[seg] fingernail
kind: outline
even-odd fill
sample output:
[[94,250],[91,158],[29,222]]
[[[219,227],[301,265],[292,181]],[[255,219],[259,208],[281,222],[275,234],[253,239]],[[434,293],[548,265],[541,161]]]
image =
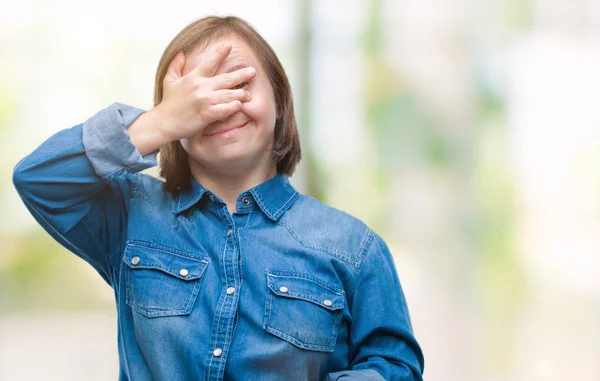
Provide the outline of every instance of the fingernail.
[[222,48],[224,49],[228,49],[230,46],[231,45],[227,42],[225,42],[222,44]]
[[249,67],[248,69],[247,67],[247,73],[249,74],[253,74],[255,73],[255,69],[253,67]]

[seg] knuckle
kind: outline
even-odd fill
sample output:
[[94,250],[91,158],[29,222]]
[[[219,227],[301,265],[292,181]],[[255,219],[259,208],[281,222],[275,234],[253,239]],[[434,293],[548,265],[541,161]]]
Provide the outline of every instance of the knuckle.
[[198,78],[195,76],[193,77],[187,78],[187,82],[186,87],[193,91],[197,91],[202,88],[202,85]]
[[227,102],[230,102],[236,98],[236,94],[235,91],[231,90],[228,90],[226,94],[226,98]]
[[233,87],[235,82],[233,77],[230,76],[228,76],[224,78],[224,82],[223,82],[225,87],[230,88],[228,87]]
[[208,101],[209,100],[209,96],[206,92],[200,91],[196,93],[196,100],[201,103],[204,103]]
[[198,89],[202,89],[207,87],[208,83],[206,78],[198,76],[195,80],[194,82],[194,86]]

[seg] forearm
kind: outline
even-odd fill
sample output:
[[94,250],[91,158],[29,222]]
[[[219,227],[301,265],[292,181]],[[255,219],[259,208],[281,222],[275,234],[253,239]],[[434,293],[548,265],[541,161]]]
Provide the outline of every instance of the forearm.
[[131,142],[126,130],[145,110],[115,102],[97,113],[83,123],[58,131],[15,165],[13,172],[13,184],[28,210],[40,225],[59,243],[92,265],[109,285],[113,284],[113,269],[117,264],[117,254],[127,223],[127,214],[132,184],[138,176],[127,175],[156,165],[157,150],[142,156]]
[[421,348],[414,335],[407,305],[395,265],[394,259],[387,245],[380,236],[372,232],[372,240],[362,263],[358,280],[354,293],[350,296],[351,312],[353,318],[349,333],[350,363],[346,370],[329,374],[330,380],[349,380],[421,381],[424,367],[424,358]]
[[56,219],[60,230],[73,226],[89,208],[88,204],[99,191],[106,186],[108,182],[125,171],[134,172],[156,165],[155,153],[142,157],[131,143],[124,129],[145,111],[130,106],[115,103],[91,117],[84,123],[59,131],[50,137],[32,152],[17,163],[13,170],[13,182],[16,189],[25,202],[48,220]]

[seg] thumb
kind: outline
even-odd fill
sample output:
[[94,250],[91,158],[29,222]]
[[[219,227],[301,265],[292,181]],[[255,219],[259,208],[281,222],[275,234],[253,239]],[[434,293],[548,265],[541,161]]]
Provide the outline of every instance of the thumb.
[[185,56],[180,50],[174,57],[169,65],[167,72],[165,76],[173,79],[177,79],[181,77],[185,64]]

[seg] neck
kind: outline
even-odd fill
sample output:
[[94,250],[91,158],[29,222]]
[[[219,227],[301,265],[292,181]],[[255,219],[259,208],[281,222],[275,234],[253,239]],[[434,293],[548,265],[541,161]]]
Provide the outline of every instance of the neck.
[[192,176],[204,187],[210,190],[226,203],[230,214],[236,213],[236,202],[238,197],[241,193],[258,185],[274,177],[277,173],[275,164],[268,165],[264,165],[254,168],[250,168],[245,171],[237,173],[227,173],[215,171],[202,167],[199,163],[190,161],[190,168]]

